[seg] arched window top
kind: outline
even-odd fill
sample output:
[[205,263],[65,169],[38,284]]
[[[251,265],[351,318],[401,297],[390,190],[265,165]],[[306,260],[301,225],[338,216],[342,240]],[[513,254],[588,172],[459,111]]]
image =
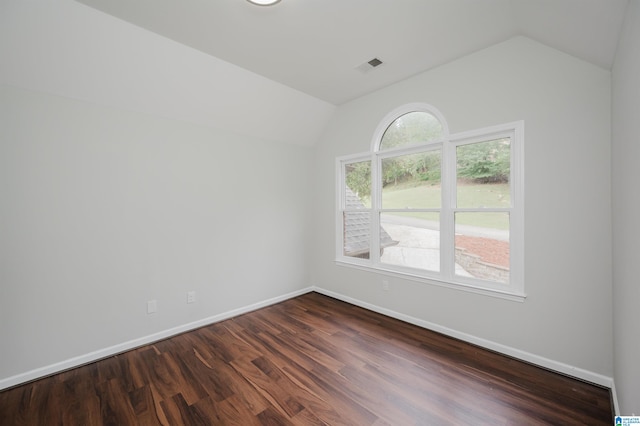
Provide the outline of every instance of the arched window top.
[[429,105],[420,103],[421,104],[410,104],[399,107],[390,113],[382,120],[375,133],[373,147],[373,151],[382,151],[390,149],[404,147],[409,145],[424,144],[436,141],[439,141],[448,136],[448,128],[443,116],[433,107]]

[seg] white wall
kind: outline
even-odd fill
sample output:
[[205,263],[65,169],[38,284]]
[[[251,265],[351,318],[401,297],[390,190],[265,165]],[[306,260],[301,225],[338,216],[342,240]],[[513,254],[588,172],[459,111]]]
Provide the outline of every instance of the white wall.
[[[612,345],[610,147],[610,73],[521,36],[404,81],[340,106],[316,149],[315,228],[315,246],[312,255],[312,279],[314,284],[330,292],[482,340],[495,343],[494,347],[512,348],[512,353],[532,355],[535,360],[551,360],[550,365],[603,384],[610,383],[613,372]],[[390,291],[382,292],[380,275],[334,265],[335,156],[369,151],[373,133],[380,120],[392,109],[408,102],[426,102],[438,108],[446,117],[452,133],[518,120],[525,120],[525,250],[526,302],[519,303],[396,278],[390,279]]]
[[632,415],[640,415],[640,332],[640,319],[639,314],[640,288],[638,274],[638,265],[640,265],[640,220],[640,192],[637,185],[640,180],[640,116],[640,1],[630,1],[613,69],[613,204],[614,325],[615,383],[621,414]]
[[[311,148],[294,145],[271,143],[210,128],[36,92],[0,85],[0,308],[0,385],[11,385],[57,363],[85,355],[300,290],[309,283],[307,258]],[[146,301],[156,298],[160,312],[146,314]],[[191,289],[197,292],[197,303],[186,305],[186,293]]]

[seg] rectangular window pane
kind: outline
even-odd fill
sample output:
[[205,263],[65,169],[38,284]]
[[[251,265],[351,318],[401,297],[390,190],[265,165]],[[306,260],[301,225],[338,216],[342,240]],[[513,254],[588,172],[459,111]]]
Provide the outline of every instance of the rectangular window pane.
[[345,210],[350,210],[367,208],[371,208],[371,161],[364,161],[345,164],[345,169],[344,173],[345,179]]
[[508,283],[510,266],[509,258],[510,254],[509,229],[509,213],[503,212],[457,212],[455,216],[455,249],[456,275],[472,277],[502,283]]
[[381,213],[381,234],[380,238],[381,254],[381,263],[397,265],[432,271],[440,271],[440,228],[439,213],[421,213],[417,212],[407,213]]
[[500,139],[457,146],[456,152],[457,174],[457,207],[462,208],[480,208],[485,207],[502,208],[511,206],[509,177],[510,173],[510,137]]
[[343,219],[344,228],[343,237],[343,253],[345,256],[369,259],[370,245],[371,238],[370,233],[370,211],[355,211],[351,212],[343,212]]
[[440,150],[419,153],[382,159],[381,181],[382,185],[382,208],[388,209],[423,208],[421,209],[439,208],[441,204],[441,154]]

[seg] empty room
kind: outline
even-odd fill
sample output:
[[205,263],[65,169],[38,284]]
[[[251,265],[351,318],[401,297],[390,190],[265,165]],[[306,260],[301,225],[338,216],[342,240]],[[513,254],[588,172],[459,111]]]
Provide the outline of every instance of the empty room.
[[640,288],[634,265],[640,265],[640,190],[640,0],[1,0],[0,5],[0,425],[205,424],[357,425],[626,424],[640,420]]

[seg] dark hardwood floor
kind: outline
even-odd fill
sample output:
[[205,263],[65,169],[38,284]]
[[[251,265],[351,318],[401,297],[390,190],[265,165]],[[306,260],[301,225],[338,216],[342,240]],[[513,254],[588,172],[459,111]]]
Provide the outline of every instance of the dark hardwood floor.
[[609,390],[566,377],[315,293],[310,293],[281,303],[21,386],[0,392],[0,424],[5,425],[219,425],[612,425],[613,421]]

